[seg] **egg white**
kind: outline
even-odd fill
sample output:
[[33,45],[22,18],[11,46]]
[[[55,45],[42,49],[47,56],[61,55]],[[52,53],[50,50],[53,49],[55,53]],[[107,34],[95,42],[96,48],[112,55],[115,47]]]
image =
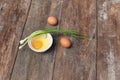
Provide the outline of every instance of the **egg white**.
[[[50,39],[48,40],[49,42],[49,44],[45,45],[46,46],[38,50],[33,47],[32,44],[32,39],[28,41],[28,45],[30,48],[32,50],[36,52],[45,52],[46,51],[52,46],[53,42],[53,38],[51,34],[49,33],[46,34],[46,39]],[[43,44],[43,46],[44,46],[44,45]]]

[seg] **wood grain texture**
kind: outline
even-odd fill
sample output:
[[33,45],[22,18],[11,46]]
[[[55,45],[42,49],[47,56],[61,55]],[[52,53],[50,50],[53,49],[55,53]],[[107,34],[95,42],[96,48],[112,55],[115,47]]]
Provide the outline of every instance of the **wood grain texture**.
[[119,50],[120,46],[120,0],[98,0],[97,4],[98,6],[97,5],[98,15],[98,47],[97,51],[98,49],[97,60],[97,80],[120,80],[120,48]]
[[15,59],[18,46],[21,34],[22,34],[22,30],[24,26],[26,19],[29,6],[30,2],[30,0],[24,1],[26,0],[0,0],[0,80],[9,80],[11,72],[12,72],[12,68],[14,64]]
[[[0,0],[0,80],[119,80],[120,78],[120,41],[120,0]],[[18,51],[19,40],[24,38],[33,32],[40,29],[46,28],[52,28],[71,29],[76,30],[81,33],[87,35],[91,40],[78,40],[72,37],[67,36],[72,42],[72,48],[66,49],[60,46],[59,41],[61,37],[67,35],[54,35],[54,43],[52,48],[45,53],[41,54],[42,53],[36,53],[31,50],[26,46],[22,49]],[[58,26],[51,26],[47,23],[47,19],[50,15],[54,16],[58,18],[59,22]]]
[[[19,50],[17,58],[15,64],[13,72],[11,79],[12,80],[52,80],[54,64],[54,59],[56,50],[55,46],[57,45],[53,45],[53,46],[50,50],[45,53],[36,53],[29,49],[28,46],[25,46],[23,49]],[[52,28],[54,27],[50,26],[47,24],[47,20],[48,16],[53,15],[51,16],[56,16],[59,20],[61,13],[61,8],[62,0],[33,0],[31,6],[29,14],[27,21],[22,38],[24,38],[33,32],[40,29],[48,28]],[[60,27],[58,26],[60,25],[56,26],[53,28],[57,27]],[[53,37],[56,38],[56,36]],[[56,39],[55,42],[56,44]]]
[[61,18],[60,28],[65,29],[71,29],[76,30],[81,33],[87,35],[88,35],[91,40],[78,40],[72,37],[69,37],[71,40],[73,44],[71,48],[69,49],[67,49],[63,48],[59,45],[58,44],[56,57],[55,64],[54,75],[53,80],[96,80],[96,37],[95,39],[96,33],[96,0],[64,0],[62,11]]

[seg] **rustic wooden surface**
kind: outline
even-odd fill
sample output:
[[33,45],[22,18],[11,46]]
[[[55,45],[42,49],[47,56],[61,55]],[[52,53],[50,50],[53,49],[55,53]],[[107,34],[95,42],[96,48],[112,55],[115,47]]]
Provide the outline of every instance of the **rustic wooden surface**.
[[98,29],[98,35],[97,33],[98,41],[98,46],[97,51],[99,51],[95,54],[97,54],[97,80],[119,80],[120,78],[120,48],[119,50],[120,46],[120,0],[98,0],[97,5],[98,14],[96,15],[98,16],[97,20],[98,26],[97,25]]
[[[119,51],[120,43],[120,16],[120,0],[0,0],[0,80],[119,80],[120,78],[120,49]],[[88,36],[90,40],[78,40],[69,36],[73,44],[71,48],[69,49],[62,48],[59,43],[59,38],[62,36],[53,35],[54,39],[54,44],[52,48],[45,53],[41,54],[40,53],[36,53],[31,50],[26,46],[20,50],[18,48],[20,39],[24,38],[33,32],[40,29],[44,29],[46,28],[50,28],[73,29],[79,32]],[[59,22],[57,26],[50,26],[47,22],[47,18],[52,15],[58,18]]]

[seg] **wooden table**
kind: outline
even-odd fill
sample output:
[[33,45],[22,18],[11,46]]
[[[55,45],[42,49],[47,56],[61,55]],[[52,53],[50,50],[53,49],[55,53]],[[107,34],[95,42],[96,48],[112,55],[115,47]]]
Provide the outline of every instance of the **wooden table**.
[[[120,80],[120,0],[0,0],[0,80]],[[27,36],[33,32],[40,29],[44,29],[45,28],[52,28],[71,29],[76,30],[88,36],[89,36],[90,40],[78,40],[74,38],[70,37],[73,44],[73,46],[69,49],[62,48],[59,43],[60,36],[54,35],[54,44],[52,48],[47,52],[42,54],[38,53],[38,54],[29,49],[27,45],[21,50],[18,49],[19,41]],[[50,26],[47,22],[47,18],[52,15],[58,18],[59,22],[58,26]]]

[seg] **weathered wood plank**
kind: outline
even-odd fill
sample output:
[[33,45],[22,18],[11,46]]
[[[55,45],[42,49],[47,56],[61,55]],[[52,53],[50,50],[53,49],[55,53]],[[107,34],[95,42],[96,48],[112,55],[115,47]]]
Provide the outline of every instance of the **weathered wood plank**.
[[54,75],[53,80],[96,80],[96,41],[95,37],[96,33],[96,0],[64,0],[62,11],[62,15],[61,19],[60,28],[65,29],[73,29],[78,31],[81,32],[81,33],[89,36],[91,40],[90,41],[84,40],[78,40],[71,37],[70,38],[73,44],[71,48],[69,49],[65,49],[58,45],[57,51],[55,64]]
[[98,16],[98,46],[97,63],[97,80],[120,80],[120,48],[119,50],[120,46],[120,0],[98,0],[97,4]]
[[14,62],[16,55],[17,50],[19,43],[20,38],[22,33],[22,30],[26,21],[28,9],[29,8],[30,0],[4,0],[0,0],[0,80],[9,80],[11,72],[12,72],[12,68],[14,64]]
[[[48,52],[44,53],[43,54],[39,53],[38,54],[32,51],[27,47],[29,46],[26,46],[18,52],[18,54],[14,68],[11,80],[52,80],[53,69],[54,65],[55,50],[55,46],[52,47]],[[55,16],[59,19],[60,19],[60,15],[61,11],[60,13],[61,8],[62,0],[33,0],[32,3],[28,18],[24,31],[22,38],[24,38],[30,34],[31,33],[37,30],[47,28],[49,27],[54,28],[50,26],[47,23],[47,17],[51,15]],[[54,27],[59,27],[57,26],[56,26]]]

